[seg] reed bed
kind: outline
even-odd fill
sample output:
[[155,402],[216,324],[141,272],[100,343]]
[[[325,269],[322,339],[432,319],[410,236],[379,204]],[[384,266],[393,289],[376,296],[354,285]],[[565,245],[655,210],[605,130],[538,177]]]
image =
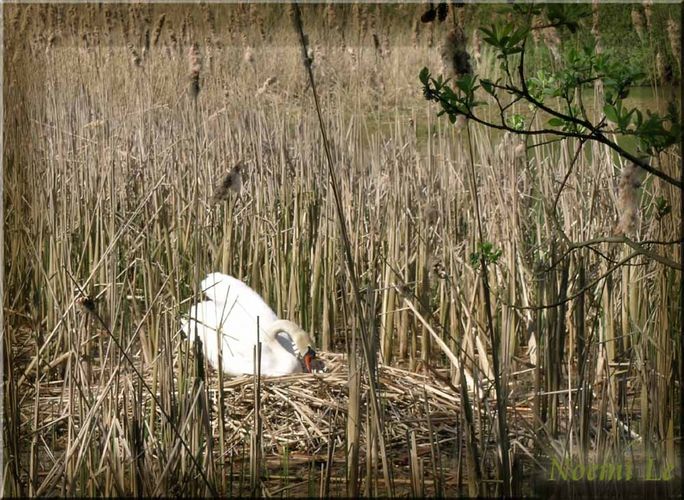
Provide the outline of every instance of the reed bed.
[[[305,6],[303,18],[363,303],[363,311],[355,310],[320,134],[296,36],[286,6],[206,5],[197,10],[178,5],[6,5],[4,166],[5,290],[4,494],[12,495],[239,495],[497,494],[501,492],[492,355],[496,348],[505,403],[514,492],[530,492],[532,478],[548,472],[550,460],[604,461],[655,460],[663,466],[679,463],[681,315],[679,254],[681,198],[676,189],[648,177],[631,193],[626,164],[599,145],[518,140],[475,125],[451,126],[423,99],[417,76],[422,67],[440,68],[440,43],[448,27],[412,23],[424,6]],[[180,333],[180,318],[197,298],[200,279],[216,269],[238,276],[259,292],[278,314],[299,323],[311,333],[329,372],[271,380],[229,379],[203,365]],[[489,336],[480,271],[470,257],[479,250],[472,196],[477,189],[485,237],[502,253],[488,270],[497,347]],[[663,170],[676,177],[682,153],[676,148],[655,159]],[[371,367],[360,353],[361,323],[370,331]],[[476,63],[496,74],[495,57],[483,47]],[[641,250],[629,246],[619,231],[628,229]],[[377,406],[367,400],[372,382],[378,386]],[[665,89],[657,89],[655,106],[666,106]]]
[[[301,374],[261,380],[258,397],[263,410],[260,414],[262,430],[258,437],[265,477],[263,489],[280,483],[284,460],[301,476],[301,466],[314,467],[316,475],[331,476],[318,487],[330,487],[339,480],[345,461],[345,430],[348,408],[348,364],[341,354],[323,353],[320,357],[325,365],[325,372],[312,375]],[[392,457],[396,480],[408,484],[411,477],[409,461],[414,460],[422,464],[420,482],[423,487],[436,481],[427,465],[431,458],[447,464],[456,464],[462,436],[458,418],[460,402],[444,373],[437,377],[387,366],[380,366],[379,381],[385,407],[388,450]],[[220,474],[226,482],[234,482],[234,493],[248,493],[245,470],[250,457],[246,450],[254,434],[255,408],[255,385],[252,376],[237,377],[223,383],[223,402],[219,402],[216,373],[212,369],[206,380],[207,391],[197,385],[195,394],[185,397],[176,391],[171,397],[191,406],[186,410],[191,416],[206,412],[213,440],[205,446],[223,450],[216,459],[228,465]],[[135,407],[127,400],[128,394],[136,394],[138,385],[129,370],[121,375],[122,389],[116,402],[118,413],[105,427],[114,429],[108,436],[99,436],[95,430],[93,438],[106,440],[119,449],[123,474],[137,467],[134,450],[129,448],[128,433],[136,418]],[[38,432],[41,437],[49,436],[47,429],[56,429],[65,424],[65,416],[72,410],[69,399],[62,398],[66,379],[44,387],[36,417],[44,424]],[[156,469],[161,463],[145,459],[138,474],[149,484],[142,485],[143,491],[153,492],[164,479],[165,471]],[[443,486],[455,490],[459,477],[458,466],[442,476]],[[99,384],[93,383],[81,388],[94,402],[104,395]],[[227,418],[223,421],[225,439],[219,444],[219,420],[215,418],[220,403],[225,406]],[[361,423],[361,449],[368,449],[367,424]],[[57,480],[52,486],[44,489],[45,494],[59,494],[61,485]],[[87,419],[88,408],[82,408],[84,419],[75,416],[73,425],[80,426]],[[155,403],[151,397],[144,395],[139,403],[145,409]],[[295,472],[291,479],[295,486],[307,487]],[[185,479],[189,481],[198,479],[190,469]],[[47,468],[37,475],[41,480],[49,474]],[[363,399],[368,397],[368,385],[362,387]],[[150,427],[164,424],[159,420],[149,422]],[[40,456],[40,462],[49,463],[49,456]],[[153,450],[157,445],[150,441],[146,445]],[[407,438],[413,445],[407,450]]]

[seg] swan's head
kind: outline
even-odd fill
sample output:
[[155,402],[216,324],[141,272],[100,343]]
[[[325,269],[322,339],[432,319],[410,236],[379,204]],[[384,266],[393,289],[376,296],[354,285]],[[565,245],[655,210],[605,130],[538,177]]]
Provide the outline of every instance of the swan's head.
[[316,354],[313,348],[313,343],[310,338],[309,334],[295,323],[287,320],[277,320],[270,328],[272,334],[276,336],[279,332],[283,332],[290,336],[295,353],[303,362],[306,372],[311,374],[313,367],[313,360],[316,359]]

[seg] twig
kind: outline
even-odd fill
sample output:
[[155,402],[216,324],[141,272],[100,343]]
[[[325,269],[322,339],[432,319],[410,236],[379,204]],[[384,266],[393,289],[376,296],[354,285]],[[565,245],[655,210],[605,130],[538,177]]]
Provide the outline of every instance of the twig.
[[640,252],[634,252],[616,263],[615,265],[608,269],[605,273],[598,277],[575,293],[566,297],[562,300],[551,304],[536,306],[522,306],[515,304],[511,304],[501,297],[500,301],[506,306],[519,310],[540,310],[558,307],[578,297],[590,289],[599,282],[633,258],[641,254]]

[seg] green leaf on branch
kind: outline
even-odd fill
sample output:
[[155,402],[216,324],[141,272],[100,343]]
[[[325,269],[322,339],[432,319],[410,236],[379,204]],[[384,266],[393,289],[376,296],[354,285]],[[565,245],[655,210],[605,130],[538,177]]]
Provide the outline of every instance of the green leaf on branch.
[[497,95],[494,89],[493,84],[490,80],[484,79],[480,79],[480,83],[483,89],[489,94],[493,96]]
[[502,250],[495,247],[493,243],[486,241],[478,244],[478,251],[474,252],[470,254],[470,259],[471,265],[476,266],[482,258],[486,264],[496,264],[502,254]]
[[529,33],[530,27],[526,25],[514,30],[512,24],[508,23],[501,23],[492,26],[488,29],[484,27],[479,28],[484,34],[483,41],[499,50],[498,58],[505,58],[509,55],[522,52],[522,43]]
[[[632,136],[637,144],[637,150],[645,155],[654,155],[679,142],[682,136],[681,121],[678,108],[673,104],[665,115],[624,108],[623,103],[633,85],[640,83],[644,75],[635,64],[608,51],[597,53],[595,43],[578,43],[562,52],[562,60],[557,71],[538,71],[532,76],[526,76],[522,57],[515,62],[509,56],[524,52],[531,27],[531,16],[539,7],[523,4],[507,8],[512,17],[507,21],[480,28],[484,42],[494,47],[502,76],[497,80],[470,75],[465,75],[451,82],[439,76],[434,79],[426,67],[421,70],[419,76],[426,100],[438,102],[441,109],[439,116],[445,114],[453,124],[459,115],[473,117],[486,126],[502,128],[498,120],[490,121],[486,116],[475,116],[474,107],[488,103],[475,100],[475,95],[480,86],[488,94],[496,99],[501,112],[505,114],[510,104],[502,103],[499,97],[510,97],[535,113],[542,110],[548,117],[548,128],[535,130],[522,115],[507,114],[504,128],[515,131],[530,128],[530,133],[548,133],[557,141],[572,135],[580,139],[607,142],[622,156],[630,156],[610,134],[614,133]],[[577,30],[583,18],[591,14],[591,7],[584,5],[554,4],[541,7],[553,26],[565,27],[572,31]],[[604,116],[597,123],[588,118],[581,98],[583,90],[601,81],[604,89],[605,103],[602,109]],[[679,186],[679,182],[669,175],[654,169],[653,173],[670,183]],[[483,247],[473,254],[479,260],[487,249]],[[514,64],[518,65],[518,72],[511,71]],[[522,84],[516,74],[525,80]],[[489,257],[496,258],[493,251]]]
[[614,123],[618,123],[618,114],[616,109],[614,105],[608,104],[606,104],[603,109],[603,111],[605,115],[608,120]]
[[582,19],[591,15],[591,7],[587,5],[583,5],[563,3],[557,4],[550,4],[546,6],[546,10],[547,18],[555,25],[566,27],[570,32],[575,33],[579,27],[580,22]]
[[429,81],[430,75],[430,73],[427,67],[423,67],[419,74],[419,78],[420,80],[423,85],[427,85]]
[[507,122],[509,127],[515,130],[523,130],[525,127],[525,119],[523,115],[518,114],[514,114],[508,118]]

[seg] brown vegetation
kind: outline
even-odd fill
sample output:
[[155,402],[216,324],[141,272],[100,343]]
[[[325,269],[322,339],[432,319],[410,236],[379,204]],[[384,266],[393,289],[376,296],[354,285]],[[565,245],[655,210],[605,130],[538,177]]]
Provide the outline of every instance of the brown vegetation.
[[[546,467],[551,456],[616,461],[652,456],[665,463],[675,463],[679,393],[679,290],[682,272],[667,265],[678,259],[676,246],[661,243],[679,239],[680,197],[674,188],[647,179],[627,193],[622,162],[601,146],[572,143],[516,142],[469,122],[458,132],[423,99],[417,76],[423,66],[439,68],[440,52],[430,41],[443,38],[451,26],[416,24],[424,6],[393,6],[405,21],[394,26],[381,5],[305,6],[303,10],[324,117],[368,317],[350,314],[351,298],[320,135],[296,37],[285,6],[207,5],[200,9],[161,4],[7,5],[5,9],[4,133],[5,279],[5,494],[150,495],[269,492],[312,494],[389,492],[368,404],[368,373],[359,357],[346,369],[360,320],[376,335],[382,415],[394,493],[496,493],[496,435],[491,356],[478,268],[470,262],[478,241],[472,198],[477,188],[486,239],[503,253],[489,271],[516,486]],[[227,271],[251,284],[279,314],[306,327],[322,351],[331,368],[329,375],[300,375],[284,381],[231,380],[206,370],[180,335],[179,320],[196,296],[200,277],[213,270]],[[249,169],[240,196],[216,196],[214,184],[241,158]],[[634,252],[614,230],[629,214],[629,234],[662,259]],[[659,157],[660,167],[674,176],[682,157],[678,150]],[[475,61],[495,76],[497,64],[484,46]],[[355,450],[360,460],[353,476],[343,472]],[[617,211],[627,201],[635,212]],[[472,161],[477,178],[468,179]],[[546,43],[558,42],[549,30]],[[473,39],[469,29],[459,42]]]

